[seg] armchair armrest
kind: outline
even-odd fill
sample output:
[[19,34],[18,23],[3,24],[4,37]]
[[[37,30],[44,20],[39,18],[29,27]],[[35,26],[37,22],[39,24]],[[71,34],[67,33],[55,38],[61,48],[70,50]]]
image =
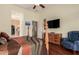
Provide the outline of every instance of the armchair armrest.
[[61,46],[64,42],[68,41],[68,38],[62,38],[60,42],[61,44]]
[[74,40],[74,44],[75,44],[79,45],[79,40],[75,41]]
[[62,38],[61,41],[66,41],[70,39],[67,38]]
[[74,51],[79,51],[79,40],[75,41],[74,42],[74,46],[73,47]]

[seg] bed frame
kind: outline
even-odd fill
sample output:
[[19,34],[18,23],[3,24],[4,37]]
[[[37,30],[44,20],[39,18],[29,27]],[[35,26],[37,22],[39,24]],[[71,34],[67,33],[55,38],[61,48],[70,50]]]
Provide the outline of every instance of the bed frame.
[[48,26],[47,21],[48,20],[44,19],[44,24],[45,36],[45,44],[47,51],[48,56],[49,54],[49,43],[48,32]]

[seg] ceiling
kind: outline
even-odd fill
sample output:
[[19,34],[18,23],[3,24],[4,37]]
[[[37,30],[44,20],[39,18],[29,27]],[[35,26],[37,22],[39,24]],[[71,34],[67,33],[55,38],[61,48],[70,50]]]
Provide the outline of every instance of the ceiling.
[[34,12],[39,12],[39,13],[52,8],[55,10],[57,10],[59,8],[61,10],[63,10],[63,8],[66,9],[66,8],[70,8],[71,9],[72,7],[76,7],[74,8],[79,7],[79,5],[77,4],[42,4],[46,7],[45,8],[41,8],[41,7],[37,5],[37,6],[34,10],[33,8],[34,4],[15,4],[18,6],[26,9]]
[[37,5],[36,9],[33,9],[34,4],[17,4],[17,6],[24,8],[31,11],[38,12],[43,11],[48,8],[51,8],[49,7],[53,5],[51,4],[42,4],[46,7],[45,8],[41,8],[41,7]]

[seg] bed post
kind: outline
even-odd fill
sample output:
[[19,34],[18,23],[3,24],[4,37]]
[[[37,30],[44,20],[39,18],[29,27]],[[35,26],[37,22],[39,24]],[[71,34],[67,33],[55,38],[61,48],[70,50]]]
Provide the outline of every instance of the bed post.
[[44,23],[45,35],[45,44],[47,51],[48,56],[49,54],[49,43],[48,32],[48,26],[47,21],[48,20],[44,19]]

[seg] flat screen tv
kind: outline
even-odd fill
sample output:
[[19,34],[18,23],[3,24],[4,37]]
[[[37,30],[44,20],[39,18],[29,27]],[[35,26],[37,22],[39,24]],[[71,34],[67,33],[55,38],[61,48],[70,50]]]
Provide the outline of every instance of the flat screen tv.
[[60,19],[54,19],[56,20],[52,20],[48,21],[48,28],[59,28],[60,26]]

